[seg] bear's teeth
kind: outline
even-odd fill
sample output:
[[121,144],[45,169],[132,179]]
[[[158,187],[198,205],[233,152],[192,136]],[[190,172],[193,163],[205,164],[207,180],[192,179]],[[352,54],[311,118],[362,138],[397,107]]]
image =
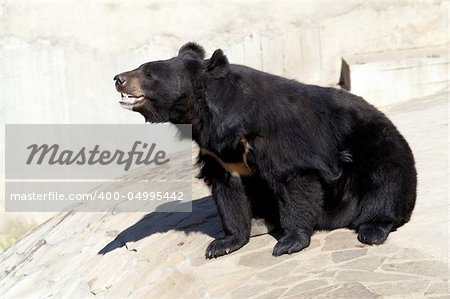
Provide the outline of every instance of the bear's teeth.
[[140,100],[144,98],[144,96],[140,95],[141,96],[137,96],[126,94],[121,93],[122,100]]
[[126,94],[121,93],[122,97],[120,101],[120,104],[126,108],[129,109],[131,109],[131,107],[141,101],[146,97],[142,96],[134,96]]

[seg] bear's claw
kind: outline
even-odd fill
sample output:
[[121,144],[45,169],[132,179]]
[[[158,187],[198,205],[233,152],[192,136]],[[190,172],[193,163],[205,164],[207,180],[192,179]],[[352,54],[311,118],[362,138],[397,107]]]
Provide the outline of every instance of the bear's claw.
[[206,251],[205,255],[207,259],[215,258],[228,254],[237,250],[243,246],[248,242],[237,237],[231,236],[220,239],[217,239],[211,242],[207,248]]
[[274,256],[279,256],[283,254],[290,254],[301,251],[303,249],[309,246],[310,242],[310,236],[304,234],[290,233],[281,238],[277,243],[274,248],[272,254]]

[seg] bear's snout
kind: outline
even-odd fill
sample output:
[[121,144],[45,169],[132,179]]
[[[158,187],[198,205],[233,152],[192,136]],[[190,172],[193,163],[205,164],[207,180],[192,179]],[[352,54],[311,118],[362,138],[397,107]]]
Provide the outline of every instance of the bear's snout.
[[133,110],[135,107],[142,106],[146,98],[144,92],[140,86],[140,73],[135,71],[129,71],[116,75],[113,79],[115,83],[116,90],[121,94],[121,98],[119,102],[125,109]]
[[115,76],[114,76],[113,80],[115,81],[116,86],[124,86],[126,83],[127,79],[125,75],[123,74],[119,74]]
[[121,73],[116,75],[113,79],[115,83],[116,90],[119,92],[128,94],[134,96],[143,96],[144,92],[142,91],[140,82],[142,79],[142,75],[140,71],[133,70],[135,71],[130,71]]

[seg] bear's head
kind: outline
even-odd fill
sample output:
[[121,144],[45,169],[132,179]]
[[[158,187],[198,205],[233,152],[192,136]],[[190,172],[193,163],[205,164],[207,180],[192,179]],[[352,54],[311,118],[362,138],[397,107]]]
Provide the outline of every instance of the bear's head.
[[225,58],[221,50],[217,50],[209,60],[204,60],[205,52],[203,48],[195,43],[189,42],[181,47],[177,56],[167,60],[149,62],[142,65],[134,70],[119,74],[114,77],[115,84],[117,91],[121,93],[121,98],[120,103],[124,108],[141,113],[145,118],[147,122],[158,122],[189,123],[188,111],[189,101],[193,97],[194,91],[193,80],[194,76],[198,77],[202,74],[209,74],[213,76],[220,76],[220,71],[224,68],[218,68]]

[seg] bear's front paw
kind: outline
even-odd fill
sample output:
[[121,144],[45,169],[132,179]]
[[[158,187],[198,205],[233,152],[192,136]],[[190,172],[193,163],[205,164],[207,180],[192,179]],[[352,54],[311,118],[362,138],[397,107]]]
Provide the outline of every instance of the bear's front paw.
[[294,253],[300,251],[310,245],[310,235],[305,232],[289,232],[278,241],[273,250],[272,256],[279,256],[283,254],[289,254]]
[[248,241],[248,240],[241,238],[233,236],[228,236],[221,239],[217,239],[211,242],[207,248],[205,254],[206,258],[214,258],[228,254],[235,251],[245,245]]

